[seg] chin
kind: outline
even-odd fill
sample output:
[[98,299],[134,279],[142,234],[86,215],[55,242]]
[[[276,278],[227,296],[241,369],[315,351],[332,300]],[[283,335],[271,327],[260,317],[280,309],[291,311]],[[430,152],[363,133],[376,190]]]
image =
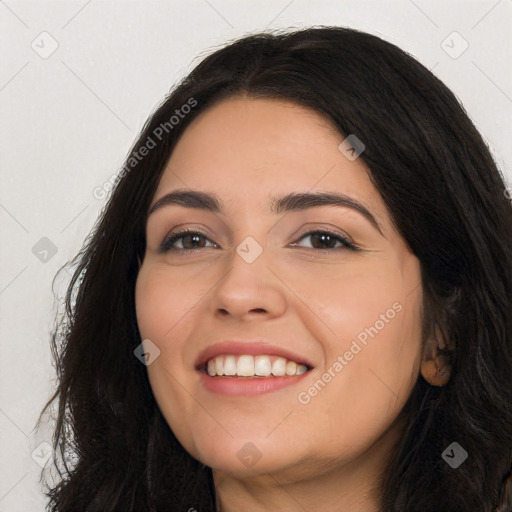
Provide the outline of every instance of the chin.
[[232,474],[238,477],[247,477],[282,470],[293,465],[298,457],[295,452],[292,460],[291,453],[296,447],[283,445],[281,442],[277,443],[265,438],[263,434],[259,438],[253,437],[251,442],[248,437],[229,437],[226,433],[216,443],[213,435],[206,444],[200,439],[196,444],[195,449],[190,450],[186,447],[187,451],[198,460],[214,470]]

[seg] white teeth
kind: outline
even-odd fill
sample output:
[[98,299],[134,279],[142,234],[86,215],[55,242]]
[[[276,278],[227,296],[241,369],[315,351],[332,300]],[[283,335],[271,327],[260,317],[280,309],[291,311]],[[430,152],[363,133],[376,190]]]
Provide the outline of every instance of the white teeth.
[[286,364],[286,375],[290,375],[288,376],[294,375],[296,374],[297,364],[293,361],[288,361]]
[[263,355],[251,356],[253,355],[243,355],[237,356],[231,355],[218,356],[209,360],[206,365],[206,370],[209,376],[231,376],[250,377],[287,376],[301,375],[308,370],[306,365],[300,364],[282,357]]
[[259,355],[254,358],[254,366],[255,374],[259,376],[269,376],[271,373],[271,365],[270,361],[268,357],[263,355]]
[[222,356],[215,358],[215,366],[216,374],[220,376],[221,376],[224,374],[223,367],[223,358]]
[[281,357],[280,357],[276,359],[272,365],[272,370],[271,368],[272,375],[277,376],[284,376],[286,373],[286,359]]
[[[254,369],[254,358],[249,355],[243,355],[239,357],[237,368],[237,374],[240,376],[252,376],[255,374]],[[218,376],[223,374],[220,374],[217,372]]]
[[237,366],[235,358],[233,355],[228,355],[225,357],[224,364],[224,374],[230,376],[235,375],[237,372]]
[[212,359],[208,361],[207,367],[207,371],[210,376],[215,376],[216,374],[216,368],[215,359]]

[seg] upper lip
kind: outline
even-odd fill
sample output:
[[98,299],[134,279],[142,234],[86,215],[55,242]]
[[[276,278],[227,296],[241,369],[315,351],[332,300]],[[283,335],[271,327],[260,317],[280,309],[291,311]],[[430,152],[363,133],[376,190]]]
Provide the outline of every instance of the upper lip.
[[293,351],[278,345],[263,341],[248,341],[226,340],[209,346],[202,350],[198,356],[195,363],[195,368],[199,370],[204,367],[208,360],[223,354],[244,355],[271,355],[283,357],[294,362],[305,365],[309,368],[314,367],[309,360]]

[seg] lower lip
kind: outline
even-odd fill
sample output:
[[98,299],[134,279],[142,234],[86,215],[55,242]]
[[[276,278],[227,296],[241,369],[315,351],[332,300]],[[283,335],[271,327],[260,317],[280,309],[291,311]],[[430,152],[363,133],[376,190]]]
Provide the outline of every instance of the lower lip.
[[259,395],[273,392],[298,383],[304,379],[310,372],[309,371],[296,376],[272,377],[256,377],[252,378],[242,377],[232,377],[222,376],[212,377],[205,373],[201,372],[200,377],[201,381],[208,391],[219,394],[233,396],[242,396]]

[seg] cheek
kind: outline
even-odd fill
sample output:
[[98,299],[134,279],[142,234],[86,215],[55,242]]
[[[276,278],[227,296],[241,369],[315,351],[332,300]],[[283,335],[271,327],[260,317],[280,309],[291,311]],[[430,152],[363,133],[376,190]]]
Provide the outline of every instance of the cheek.
[[[142,339],[150,339],[160,350],[159,356],[147,367],[148,377],[155,399],[168,424],[175,433],[187,432],[187,423],[190,417],[189,411],[191,404],[187,394],[183,392],[183,385],[188,389],[187,374],[187,364],[182,356],[187,335],[193,328],[191,319],[193,315],[186,315],[193,307],[195,293],[184,285],[177,285],[176,281],[169,272],[165,272],[155,267],[140,268],[136,284],[135,295],[136,315],[139,329]],[[176,290],[187,290],[187,294],[180,294]],[[181,441],[186,441],[186,436]]]
[[[153,339],[157,344],[169,339],[175,339],[177,332],[176,325],[180,324],[180,333],[187,324],[187,315],[198,301],[200,297],[200,293],[195,294],[190,280],[186,283],[181,283],[173,273],[154,265],[145,267],[142,265],[136,282],[135,295],[136,315],[141,337]],[[173,345],[177,344],[173,340]]]
[[189,314],[193,306],[190,302],[190,288],[187,297],[176,291],[186,289],[173,283],[168,275],[153,268],[146,270],[141,268],[136,285],[135,294],[136,316],[139,329],[142,340],[149,339],[157,346],[160,351],[158,358],[147,367],[148,373],[155,395],[160,386],[171,391],[175,386],[169,386],[169,382],[162,386],[155,383],[170,379],[169,372],[173,375],[180,375],[185,371],[184,352],[185,341],[189,333],[193,328],[192,319],[193,315]]
[[135,301],[137,322],[142,339],[148,338],[157,340],[161,337],[157,335],[164,331],[164,324],[168,321],[162,316],[160,308],[171,298],[166,296],[164,288],[158,285],[158,281],[155,280],[141,269],[136,282],[135,293]]
[[375,429],[373,436],[387,427],[396,417],[404,405],[418,377],[421,351],[421,287],[416,286],[419,279],[419,267],[411,265],[406,272],[392,264],[384,265],[380,260],[379,264],[358,272],[341,272],[309,283],[309,299],[316,314],[309,317],[308,329],[313,332],[320,333],[323,340],[324,362],[323,370],[327,384],[318,383],[305,390],[302,399],[311,403],[306,407],[314,410],[317,417],[329,418],[325,424],[333,424],[333,432],[342,424],[357,438],[358,429]]
[[381,437],[395,421],[406,402],[417,379],[419,368],[420,343],[419,330],[415,327],[416,315],[404,308],[385,323],[378,323],[375,331],[376,318],[374,313],[382,311],[375,303],[367,310],[367,321],[362,324],[367,330],[361,329],[360,318],[350,324],[348,331],[365,335],[341,336],[327,349],[326,364],[315,380],[310,382],[310,387],[302,390],[301,403],[308,402],[304,407],[304,429],[314,432],[320,429],[322,436],[329,442],[317,441],[327,449],[326,453],[361,453]]
[[351,340],[358,339],[362,342],[373,339],[372,335],[385,338],[379,334],[395,330],[395,338],[403,330],[416,331],[419,324],[419,313],[417,307],[417,293],[413,285],[417,284],[418,270],[412,267],[407,269],[406,276],[395,260],[387,261],[383,258],[370,258],[366,261],[361,261],[356,265],[339,265],[334,269],[328,265],[315,269],[315,273],[296,272],[294,276],[288,276],[288,281],[293,282],[294,290],[311,312],[303,315],[303,319],[309,319],[309,328],[323,343],[324,349],[342,351],[349,349]]

